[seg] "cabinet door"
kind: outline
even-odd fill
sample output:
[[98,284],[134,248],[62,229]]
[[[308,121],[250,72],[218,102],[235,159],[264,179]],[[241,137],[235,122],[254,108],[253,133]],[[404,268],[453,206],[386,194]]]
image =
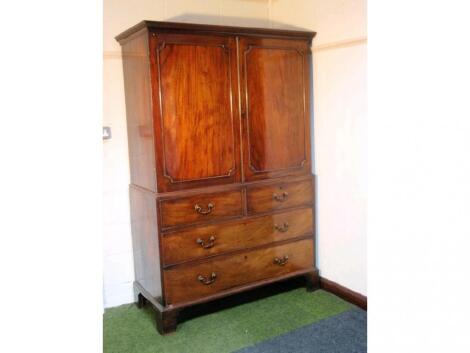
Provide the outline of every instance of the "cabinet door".
[[307,174],[311,172],[310,149],[310,110],[309,105],[310,93],[310,47],[307,41],[294,40],[247,38],[240,38],[239,49],[239,59],[241,70],[241,101],[243,125],[243,132],[244,174],[247,181],[287,175]]
[[151,35],[151,58],[154,87],[153,92],[156,137],[157,181],[159,191],[169,191],[194,187],[234,182],[240,180],[240,138],[237,79],[236,43],[234,38],[218,36],[172,34],[160,34]]

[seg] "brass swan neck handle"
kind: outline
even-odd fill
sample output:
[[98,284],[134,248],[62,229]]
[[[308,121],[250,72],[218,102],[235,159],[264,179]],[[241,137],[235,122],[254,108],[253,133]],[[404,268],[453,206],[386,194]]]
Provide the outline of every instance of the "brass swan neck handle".
[[216,239],[214,235],[213,235],[211,236],[210,236],[207,242],[200,238],[199,237],[196,241],[201,247],[205,249],[209,249],[209,248],[213,247]]
[[194,205],[194,208],[197,213],[204,215],[210,214],[213,210],[215,207],[215,206],[212,202],[208,203],[207,208],[205,209],[198,204]]
[[200,275],[197,277],[198,281],[205,285],[209,285],[215,282],[217,276],[215,272],[212,272],[209,278],[206,277],[202,275]]

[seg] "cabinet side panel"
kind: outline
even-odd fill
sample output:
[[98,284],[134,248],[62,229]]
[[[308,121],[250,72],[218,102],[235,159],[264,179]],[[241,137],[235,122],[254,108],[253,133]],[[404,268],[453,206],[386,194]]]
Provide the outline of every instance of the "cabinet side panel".
[[149,67],[148,46],[148,32],[145,29],[134,36],[123,44],[122,51],[126,105],[130,166],[130,175],[131,183],[145,188],[154,191],[156,187],[155,166],[154,138],[152,114],[151,93],[151,87]]
[[160,256],[158,238],[156,202],[155,196],[150,193],[141,191],[130,186],[131,220],[135,276],[135,280],[141,284],[154,298],[161,297],[161,284],[160,261]]

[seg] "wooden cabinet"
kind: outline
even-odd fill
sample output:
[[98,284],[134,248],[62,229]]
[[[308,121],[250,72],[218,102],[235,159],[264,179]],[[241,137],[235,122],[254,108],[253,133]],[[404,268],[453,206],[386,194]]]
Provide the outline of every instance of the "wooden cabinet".
[[311,173],[310,130],[311,42],[315,32],[200,25],[145,21],[116,36],[122,47],[131,175],[130,195],[135,275],[134,286],[139,306],[149,302],[157,311],[157,329],[163,334],[176,330],[178,314],[183,308],[295,276],[305,276],[309,290],[318,285],[318,271],[315,266],[314,247],[314,179]]

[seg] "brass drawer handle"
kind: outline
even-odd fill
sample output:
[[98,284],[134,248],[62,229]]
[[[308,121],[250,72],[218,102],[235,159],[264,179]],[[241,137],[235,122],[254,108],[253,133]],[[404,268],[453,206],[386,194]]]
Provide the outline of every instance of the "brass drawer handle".
[[289,258],[288,255],[285,255],[281,258],[275,257],[273,261],[275,265],[276,264],[280,266],[284,266],[287,263]]
[[196,240],[197,244],[201,245],[202,248],[207,249],[208,249],[214,246],[215,240],[216,239],[215,236],[210,236],[210,237],[206,243],[203,239],[199,238]]
[[282,202],[286,200],[288,196],[288,193],[286,192],[284,192],[280,195],[279,195],[275,193],[273,195],[273,199],[279,202]]
[[198,281],[205,285],[209,285],[213,283],[215,280],[217,276],[215,272],[212,272],[210,278],[206,278],[205,276],[201,275],[200,275],[197,277]]
[[212,203],[208,203],[207,208],[208,209],[203,209],[202,207],[197,204],[194,207],[195,211],[199,213],[199,214],[206,215],[212,212],[212,211],[215,207],[216,206]]
[[289,226],[290,225],[286,222],[285,222],[280,226],[276,224],[274,225],[274,229],[282,233],[286,232],[288,230]]

